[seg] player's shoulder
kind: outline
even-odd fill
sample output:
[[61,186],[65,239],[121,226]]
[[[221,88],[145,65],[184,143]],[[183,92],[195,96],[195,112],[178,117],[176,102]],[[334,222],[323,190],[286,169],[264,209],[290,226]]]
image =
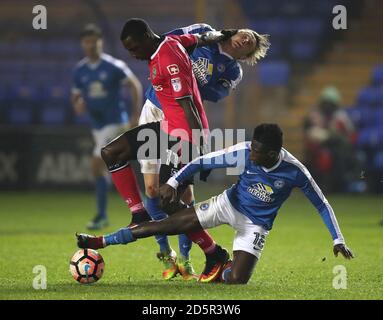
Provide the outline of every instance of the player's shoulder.
[[75,72],[77,70],[79,70],[83,68],[87,65],[88,61],[89,61],[88,58],[85,57],[83,58],[76,63],[74,68]]
[[227,152],[230,153],[230,152],[243,151],[250,151],[251,149],[251,141],[243,141],[227,148]]
[[295,171],[297,172],[295,173],[302,173],[306,175],[310,175],[309,174],[308,170],[304,164],[300,161],[292,154],[287,150],[284,148],[282,148],[281,152],[283,164],[284,162],[286,166]]
[[194,24],[181,28],[185,35],[186,34],[193,34],[216,30],[209,25],[210,24],[204,23],[197,23],[195,24]]
[[102,61],[103,61],[111,66],[115,68],[121,69],[125,69],[127,66],[125,62],[110,55],[105,53],[104,52],[101,56]]

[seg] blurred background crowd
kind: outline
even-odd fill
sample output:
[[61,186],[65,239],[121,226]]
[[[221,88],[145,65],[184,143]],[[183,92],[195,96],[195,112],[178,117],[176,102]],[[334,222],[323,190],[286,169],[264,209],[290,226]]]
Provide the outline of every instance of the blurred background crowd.
[[[218,104],[205,103],[211,128],[246,128],[251,137],[251,129],[260,122],[278,122],[284,130],[285,147],[305,163],[323,189],[328,192],[383,192],[383,44],[380,36],[383,28],[383,1],[373,0],[163,0],[116,0],[104,1],[92,0],[42,1],[38,3],[46,6],[48,14],[47,30],[33,30],[32,25],[34,3],[26,0],[1,0],[0,8],[0,189],[56,188],[60,189],[89,188],[93,185],[89,162],[93,143],[89,131],[89,115],[75,116],[70,100],[70,93],[73,85],[72,72],[75,65],[84,56],[80,44],[80,33],[86,23],[95,23],[103,30],[105,52],[125,61],[140,81],[145,91],[149,84],[147,63],[131,58],[119,42],[120,29],[129,17],[145,18],[157,34],[198,22],[206,22],[216,29],[248,27],[260,33],[270,34],[271,47],[266,58],[254,67],[244,65],[243,80],[233,94]],[[332,12],[334,5],[344,5],[347,10],[347,30],[335,30],[331,22],[335,16]],[[132,113],[130,92],[121,92],[127,102],[127,111]],[[213,176],[219,181],[224,181],[225,177]]]

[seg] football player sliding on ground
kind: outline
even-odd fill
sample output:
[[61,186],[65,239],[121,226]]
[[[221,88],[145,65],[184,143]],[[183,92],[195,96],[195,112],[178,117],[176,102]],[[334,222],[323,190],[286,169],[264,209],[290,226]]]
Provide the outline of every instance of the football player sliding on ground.
[[[242,79],[242,69],[238,61],[244,62],[250,65],[254,65],[265,56],[270,45],[267,35],[260,35],[251,29],[239,29],[235,35],[221,42],[195,48],[194,43],[188,55],[192,62],[192,66],[202,100],[216,102],[225,98],[235,89]],[[183,233],[179,238],[180,257],[177,257],[175,251],[171,248],[166,235],[156,236],[161,251],[158,255],[165,265],[164,278],[172,277],[177,270],[186,278],[194,272],[190,260],[189,253],[193,242]],[[141,172],[144,178],[146,199],[145,208],[151,217],[155,220],[160,220],[168,216],[159,206],[159,180],[160,163],[156,160],[140,160]],[[145,94],[146,100],[143,106],[139,120],[139,125],[159,121],[164,118],[161,105],[157,97],[158,87],[150,86]],[[195,24],[170,31],[163,36],[190,34],[201,34],[208,32],[215,31],[212,27],[206,24]],[[194,198],[192,185],[188,185],[181,199],[188,205],[194,205]],[[132,211],[132,223],[143,222],[145,217],[146,211]],[[172,71],[176,77],[177,71],[177,65],[173,65]]]
[[243,142],[223,150],[214,152],[197,158],[181,169],[160,188],[161,201],[164,208],[178,199],[177,190],[182,183],[198,172],[219,168],[235,168],[241,172],[237,183],[219,195],[173,214],[167,218],[160,221],[145,222],[135,226],[121,229],[114,233],[108,235],[96,237],[84,234],[77,234],[77,243],[80,248],[100,249],[110,245],[125,244],[144,238],[160,234],[171,235],[194,232],[215,227],[225,223],[231,225],[236,231],[233,243],[233,260],[226,262],[221,271],[214,280],[218,278],[229,284],[244,284],[248,282],[264,247],[266,238],[272,226],[280,207],[289,197],[293,188],[298,187],[317,209],[329,231],[333,240],[333,252],[336,257],[340,253],[347,259],[353,258],[353,253],[346,245],[333,210],[329,203],[305,166],[286,150],[282,146],[282,132],[277,124],[261,124],[254,129],[252,141]]

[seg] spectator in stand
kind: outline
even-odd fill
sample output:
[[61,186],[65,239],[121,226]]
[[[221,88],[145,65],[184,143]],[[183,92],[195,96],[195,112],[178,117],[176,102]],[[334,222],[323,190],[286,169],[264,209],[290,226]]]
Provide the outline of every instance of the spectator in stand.
[[356,178],[360,172],[358,162],[353,155],[353,144],[356,139],[356,133],[352,122],[345,111],[340,108],[341,104],[341,97],[337,88],[330,86],[323,89],[317,106],[311,109],[304,121],[304,137],[305,161],[309,169],[321,187],[327,191],[339,192],[350,191],[362,191],[363,188],[356,189],[357,184],[360,188],[360,183],[355,184]]

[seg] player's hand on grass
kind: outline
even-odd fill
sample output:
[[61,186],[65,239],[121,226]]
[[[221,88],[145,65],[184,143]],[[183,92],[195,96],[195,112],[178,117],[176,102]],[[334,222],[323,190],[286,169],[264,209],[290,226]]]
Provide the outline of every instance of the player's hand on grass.
[[354,256],[351,250],[344,244],[335,244],[333,248],[334,255],[337,257],[339,252],[345,257],[343,258],[349,259],[354,258]]
[[176,189],[167,184],[163,184],[160,188],[159,193],[160,193],[161,207],[167,207],[170,203],[175,201],[176,199],[177,194]]

